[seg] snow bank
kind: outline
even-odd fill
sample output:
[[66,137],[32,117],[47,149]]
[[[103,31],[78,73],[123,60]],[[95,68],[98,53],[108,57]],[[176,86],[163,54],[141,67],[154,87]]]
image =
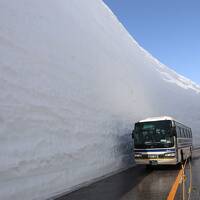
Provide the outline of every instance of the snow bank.
[[135,121],[151,116],[170,115],[187,124],[193,128],[196,142],[199,137],[198,133],[200,118],[200,87],[194,83],[171,70],[157,61],[136,43],[101,0],[42,0],[18,0],[14,1],[0,0],[0,7],[0,139],[0,199],[9,200],[44,199],[70,189],[75,186],[132,164],[132,143],[130,134]]

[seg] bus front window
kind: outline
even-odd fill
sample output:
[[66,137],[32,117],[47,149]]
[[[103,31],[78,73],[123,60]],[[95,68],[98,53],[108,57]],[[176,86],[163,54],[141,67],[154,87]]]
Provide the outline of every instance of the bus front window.
[[157,121],[153,122],[147,122],[137,123],[135,126],[134,138],[135,148],[166,148],[173,147],[174,145],[174,138],[171,129],[171,121]]

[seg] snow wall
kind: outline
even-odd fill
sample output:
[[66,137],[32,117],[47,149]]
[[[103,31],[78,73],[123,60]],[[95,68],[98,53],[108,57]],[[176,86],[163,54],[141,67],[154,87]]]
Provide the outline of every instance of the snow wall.
[[136,121],[147,117],[165,115],[172,116],[192,127],[196,144],[199,144],[200,108],[200,87],[163,65],[137,44],[104,3],[100,0],[16,0],[12,1],[0,0],[0,153],[0,199],[7,200],[34,200],[45,199],[71,189],[80,184],[132,165],[132,148],[131,131]]

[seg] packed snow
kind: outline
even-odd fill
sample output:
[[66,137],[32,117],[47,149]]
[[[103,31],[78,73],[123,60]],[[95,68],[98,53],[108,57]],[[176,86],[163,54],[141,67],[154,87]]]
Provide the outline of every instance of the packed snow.
[[104,3],[100,0],[18,0],[12,1],[0,0],[0,128],[0,199],[7,200],[42,200],[64,192],[70,191],[78,186],[102,176],[133,165],[131,131],[136,121],[148,117],[168,115],[173,117],[189,126],[193,129],[195,143],[199,145],[200,107],[200,87],[196,84],[166,67],[144,50],[128,33],[122,25]]

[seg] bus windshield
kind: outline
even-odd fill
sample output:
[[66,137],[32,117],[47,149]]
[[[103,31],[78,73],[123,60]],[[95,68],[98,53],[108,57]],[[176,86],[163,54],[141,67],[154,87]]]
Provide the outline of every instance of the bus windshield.
[[172,122],[167,120],[165,121],[160,121],[146,122],[136,123],[135,128],[134,136],[134,140],[135,148],[141,149],[142,148],[169,148],[174,146],[174,140],[173,135],[171,130],[172,124]]

